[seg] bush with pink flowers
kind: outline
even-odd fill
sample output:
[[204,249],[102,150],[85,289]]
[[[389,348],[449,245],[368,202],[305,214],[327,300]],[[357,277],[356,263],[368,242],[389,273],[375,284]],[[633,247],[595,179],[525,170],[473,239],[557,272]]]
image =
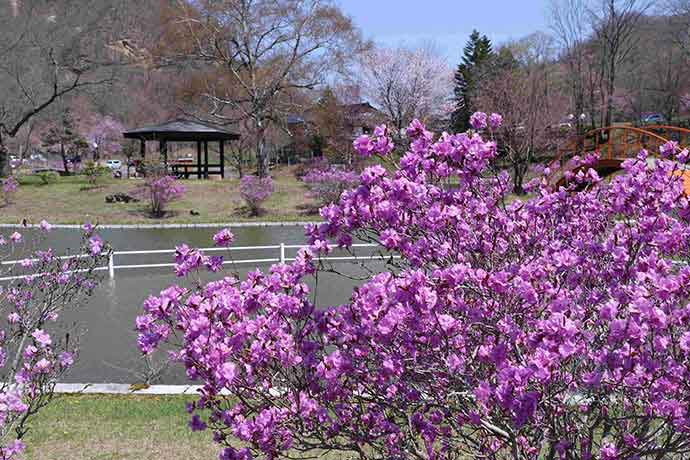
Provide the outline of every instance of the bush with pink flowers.
[[162,174],[147,174],[144,180],[144,184],[137,189],[134,194],[148,201],[150,214],[157,219],[165,216],[168,205],[172,202],[180,199],[184,196],[186,189],[175,177]]
[[325,169],[315,169],[306,174],[302,179],[309,191],[308,196],[315,200],[320,208],[338,200],[343,191],[356,187],[359,183],[359,175],[353,171],[345,170],[332,166]]
[[[498,148],[475,132],[434,136],[415,120],[407,130],[411,146],[397,164],[370,166],[360,176],[361,185],[320,210],[324,223],[306,227],[311,249],[299,251],[295,261],[252,272],[243,280],[231,275],[205,285],[173,286],[147,300],[137,326],[141,351],[149,353],[165,344],[175,347],[173,358],[185,366],[189,379],[203,383],[198,401],[189,406],[192,430],[212,430],[223,460],[318,455],[328,451],[359,459],[551,459],[604,460],[684,458],[690,446],[690,206],[677,173],[688,154],[672,146],[664,149],[665,158],[650,164],[647,151],[623,163],[623,173],[605,183],[592,168],[597,155],[581,158],[566,187],[553,188],[543,176],[530,183],[531,199],[510,201],[510,176],[490,172]],[[307,283],[321,272],[338,269],[316,259],[336,248],[351,248],[354,241],[372,242],[400,256],[358,286],[340,306],[319,305]],[[357,151],[385,163],[393,146],[384,127],[355,141]],[[177,252],[178,274],[218,269],[220,263],[186,246]]]
[[240,186],[240,193],[249,211],[250,216],[259,216],[263,211],[262,206],[265,201],[270,197],[274,190],[273,180],[269,177],[261,177],[250,175],[246,175],[241,179]]
[[[73,366],[78,349],[78,331],[67,329],[59,322],[62,311],[78,308],[93,291],[100,279],[95,268],[107,265],[109,249],[93,231],[93,227],[87,225],[80,252],[69,258],[61,258],[50,249],[36,250],[37,242],[27,240],[27,236],[16,230],[0,235],[0,278],[0,310],[3,316],[0,331],[0,459],[9,460],[20,458],[24,447],[23,439],[36,415],[51,399],[56,383]],[[40,225],[41,233],[49,232],[52,226],[43,220]]]

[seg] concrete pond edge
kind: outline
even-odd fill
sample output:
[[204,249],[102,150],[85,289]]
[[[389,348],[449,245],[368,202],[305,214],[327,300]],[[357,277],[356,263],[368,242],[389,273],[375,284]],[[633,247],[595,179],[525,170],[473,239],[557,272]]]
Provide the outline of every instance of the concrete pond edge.
[[[239,222],[217,223],[168,224],[99,224],[98,229],[183,229],[206,228],[223,228],[228,227],[232,228],[251,227],[302,227],[309,224],[319,224],[319,221],[290,221],[286,222]],[[0,228],[8,228],[12,229],[23,228],[40,228],[40,224],[16,224],[0,223]],[[80,229],[83,225],[73,224],[52,224],[52,228],[57,229]]]
[[199,385],[137,385],[117,383],[57,383],[54,392],[57,394],[103,394],[126,395],[196,395],[202,387]]

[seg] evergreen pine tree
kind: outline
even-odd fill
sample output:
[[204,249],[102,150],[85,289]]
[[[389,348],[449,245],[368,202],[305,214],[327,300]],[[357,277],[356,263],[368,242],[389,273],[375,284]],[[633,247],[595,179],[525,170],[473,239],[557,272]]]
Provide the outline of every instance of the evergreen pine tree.
[[452,122],[453,128],[456,132],[466,131],[469,127],[469,119],[474,110],[471,98],[482,67],[486,65],[491,60],[494,55],[491,42],[486,35],[482,35],[475,29],[470,36],[468,42],[464,48],[462,61],[459,65],[454,77],[455,81],[455,98],[456,108],[453,114]]

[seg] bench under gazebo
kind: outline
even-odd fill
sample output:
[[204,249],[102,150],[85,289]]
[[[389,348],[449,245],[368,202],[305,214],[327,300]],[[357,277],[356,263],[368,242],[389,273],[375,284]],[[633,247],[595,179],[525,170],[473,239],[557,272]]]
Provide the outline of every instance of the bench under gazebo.
[[[215,126],[197,121],[177,119],[157,125],[134,129],[123,133],[124,138],[140,140],[142,161],[146,156],[146,142],[158,142],[160,154],[165,165],[170,167],[174,176],[188,178],[195,175],[200,179],[208,179],[210,175],[220,175],[221,179],[225,177],[225,167],[224,152],[225,142],[239,139],[240,135]],[[168,162],[168,143],[196,143],[196,164],[192,161],[178,161]],[[219,142],[219,163],[209,163],[209,142]]]

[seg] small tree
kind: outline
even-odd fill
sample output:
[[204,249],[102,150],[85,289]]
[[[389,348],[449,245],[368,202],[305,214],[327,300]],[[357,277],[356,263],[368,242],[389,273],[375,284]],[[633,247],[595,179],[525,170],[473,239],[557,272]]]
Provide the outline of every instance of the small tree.
[[250,175],[246,175],[241,179],[240,188],[240,193],[248,208],[251,216],[257,216],[261,214],[262,210],[261,206],[270,196],[274,190],[273,180],[269,177],[262,178],[257,176]]
[[87,161],[81,173],[86,176],[87,180],[91,186],[96,186],[100,178],[101,178],[108,174],[110,170],[106,167],[102,166],[97,163],[93,161]]
[[[68,259],[60,258],[50,250],[32,250],[33,242],[25,242],[24,235],[17,232],[7,235],[0,235],[0,261],[9,261],[22,252],[26,257],[21,263],[1,265],[0,276],[4,278],[0,295],[0,310],[3,320],[0,336],[0,451],[0,458],[11,460],[18,458],[24,448],[22,439],[29,430],[31,422],[38,412],[51,401],[56,383],[73,366],[78,348],[78,334],[61,327],[58,320],[63,311],[78,308],[93,291],[100,279],[95,269],[107,263],[108,249],[89,226],[82,242],[81,251]],[[50,225],[43,220],[40,227],[44,233],[50,230]]]

